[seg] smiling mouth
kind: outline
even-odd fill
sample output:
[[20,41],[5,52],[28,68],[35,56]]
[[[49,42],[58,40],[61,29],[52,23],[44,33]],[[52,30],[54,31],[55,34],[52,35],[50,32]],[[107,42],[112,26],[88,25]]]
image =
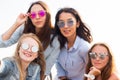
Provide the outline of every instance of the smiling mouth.
[[28,53],[24,53],[25,56],[29,57],[33,56]]

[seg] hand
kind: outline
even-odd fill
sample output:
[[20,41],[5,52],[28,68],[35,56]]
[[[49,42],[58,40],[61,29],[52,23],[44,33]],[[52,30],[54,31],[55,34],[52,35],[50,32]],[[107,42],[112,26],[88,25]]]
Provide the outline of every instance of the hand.
[[62,76],[58,78],[61,80],[67,80],[67,77],[66,76]]
[[93,74],[91,75],[97,76],[101,74],[101,71],[98,69],[94,67],[91,67],[90,70],[91,71],[87,74]]
[[19,26],[24,23],[27,19],[29,15],[29,13],[25,14],[21,13],[21,15],[20,13],[16,20],[16,24]]

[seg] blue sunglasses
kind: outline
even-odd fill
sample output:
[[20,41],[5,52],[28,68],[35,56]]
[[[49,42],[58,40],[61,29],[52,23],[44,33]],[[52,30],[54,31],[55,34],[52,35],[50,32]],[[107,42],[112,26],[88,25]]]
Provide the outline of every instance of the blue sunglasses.
[[59,28],[63,28],[65,25],[66,23],[68,27],[72,27],[74,23],[74,21],[73,20],[69,20],[65,23],[64,21],[58,21],[57,25],[58,25]]

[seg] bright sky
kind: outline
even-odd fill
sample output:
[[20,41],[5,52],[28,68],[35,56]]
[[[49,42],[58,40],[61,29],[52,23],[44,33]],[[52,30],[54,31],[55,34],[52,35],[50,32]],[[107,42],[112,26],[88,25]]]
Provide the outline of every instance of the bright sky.
[[[119,57],[120,59],[120,53],[118,45],[120,45],[120,37],[119,39],[120,30],[118,29],[120,26],[120,12],[119,8],[120,8],[119,0],[42,0],[47,3],[50,8],[50,10],[52,14],[52,21],[54,25],[54,17],[56,13],[60,8],[65,7],[72,7],[79,11],[80,14],[84,22],[88,24],[91,29],[94,38],[94,42],[105,42],[109,44],[114,54],[117,65],[117,66],[120,70],[120,62]],[[1,34],[7,30],[15,21],[17,17],[20,13],[26,13],[28,8],[33,1],[37,1],[35,0],[11,0],[13,1],[7,0],[9,1],[4,0],[0,0],[0,34]],[[11,56],[15,50],[15,45],[12,46],[8,48],[1,48],[0,51],[0,59],[7,56]]]

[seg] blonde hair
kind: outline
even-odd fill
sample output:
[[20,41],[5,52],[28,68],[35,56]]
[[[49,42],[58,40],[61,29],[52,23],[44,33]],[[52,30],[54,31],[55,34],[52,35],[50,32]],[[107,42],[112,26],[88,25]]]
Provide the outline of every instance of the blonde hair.
[[20,47],[23,40],[28,37],[32,38],[37,42],[39,46],[38,57],[34,60],[32,62],[39,64],[41,69],[40,74],[40,76],[41,80],[43,79],[46,65],[45,62],[44,56],[43,49],[42,45],[40,41],[36,35],[32,33],[27,33],[29,34],[23,34],[20,38],[17,45],[14,57],[16,61],[18,69],[20,73],[20,80],[24,80],[25,76],[24,78],[24,72],[22,71],[21,60],[20,62],[19,51]]

